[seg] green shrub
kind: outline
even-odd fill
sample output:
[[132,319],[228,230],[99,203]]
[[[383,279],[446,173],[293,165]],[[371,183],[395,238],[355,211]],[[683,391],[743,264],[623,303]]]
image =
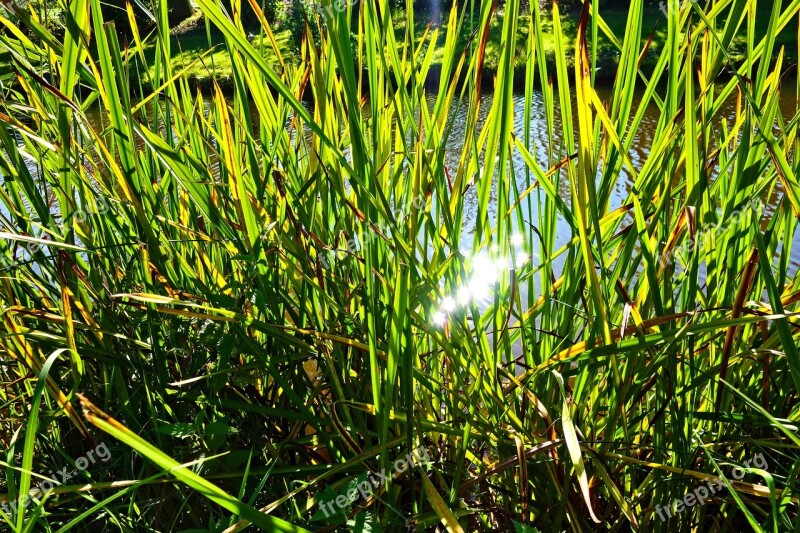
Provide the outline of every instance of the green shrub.
[[314,43],[319,43],[320,36],[317,21],[317,14],[314,9],[315,3],[311,0],[293,0],[287,5],[282,18],[282,27],[288,29],[290,33],[290,40],[291,44],[295,49],[299,48],[306,30],[307,24],[311,29]]

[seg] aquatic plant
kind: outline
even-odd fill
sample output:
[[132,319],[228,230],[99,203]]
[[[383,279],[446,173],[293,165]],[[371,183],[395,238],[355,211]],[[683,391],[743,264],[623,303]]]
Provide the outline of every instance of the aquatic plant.
[[[284,57],[260,14],[265,40],[252,44],[234,6],[231,19],[214,0],[197,1],[208,22],[225,36],[233,71],[232,92],[196,90],[171,61],[167,1],[159,1],[154,33],[142,33],[128,4],[133,40],[123,48],[112,25],[104,24],[100,0],[72,0],[62,40],[24,11],[18,19],[1,18],[0,48],[14,65],[0,100],[0,381],[0,430],[7,497],[13,503],[102,440],[112,457],[14,512],[0,515],[12,531],[244,529],[299,531],[321,528],[561,531],[593,529],[673,531],[706,528],[784,531],[797,527],[798,414],[797,265],[791,261],[800,203],[797,173],[798,119],[779,114],[780,93],[800,94],[774,37],[797,22],[800,0],[776,1],[767,13],[751,0],[717,0],[671,5],[665,22],[668,39],[650,76],[638,68],[651,43],[643,0],[631,0],[625,35],[611,35],[597,2],[584,4],[576,42],[563,42],[559,4],[520,19],[519,0],[458,4],[444,27],[417,37],[413,1],[397,12],[384,0],[331,9],[332,18],[314,17],[320,40],[306,39],[296,58]],[[620,50],[611,99],[600,99],[594,79],[601,33]],[[482,92],[487,31],[498,22],[505,37],[491,96]],[[663,522],[655,512],[709,482],[726,489]],[[575,69],[561,55],[553,73],[542,55],[544,18],[551,18],[558,50],[574,49]],[[630,157],[648,107],[660,110],[645,158]],[[709,223],[719,227],[711,245],[691,246],[673,262],[660,262]],[[422,446],[430,459],[399,470],[394,462]],[[514,96],[515,59],[525,60],[524,94]],[[759,455],[770,470],[748,467],[742,480],[726,476]],[[746,60],[735,64],[728,53],[736,37],[746,40]],[[145,99],[131,100],[132,85],[146,82],[157,89]],[[367,479],[382,479],[365,498],[356,491]],[[529,37],[523,50],[514,45],[523,19]],[[545,128],[534,131],[532,116],[541,110]],[[756,18],[769,19],[767,34],[756,32]],[[397,210],[422,196],[425,208]],[[152,72],[144,50],[152,44],[156,51]],[[397,16],[406,17],[406,32],[394,32]],[[263,59],[271,41],[278,66]],[[759,212],[744,208],[757,200],[771,207]],[[464,27],[473,33],[464,47],[457,40]],[[444,53],[440,69],[430,70],[436,52]],[[460,109],[466,123],[454,129],[453,116]],[[723,223],[735,211],[739,224]]]

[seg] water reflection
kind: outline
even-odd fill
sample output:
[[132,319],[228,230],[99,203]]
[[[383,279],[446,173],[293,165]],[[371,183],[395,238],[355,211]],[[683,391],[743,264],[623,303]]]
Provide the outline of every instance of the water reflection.
[[[514,132],[519,139],[525,139],[527,126],[531,143],[528,148],[543,169],[549,169],[566,155],[564,151],[560,113],[554,113],[552,144],[549,140],[543,95],[539,90],[533,92],[529,124],[525,123],[525,97],[521,94],[514,95]],[[652,143],[661,115],[658,107],[651,103],[644,111],[640,126],[634,134],[628,156],[636,168],[641,168],[649,156]],[[469,106],[455,104],[451,112],[452,128],[445,147],[444,162],[451,171],[458,167],[465,137],[476,133],[469,130]],[[472,242],[478,215],[478,187],[473,185],[463,192],[463,224],[461,242],[467,246]],[[623,205],[630,192],[632,184],[629,174],[622,170],[609,193],[608,211]],[[511,159],[511,171],[516,180],[517,191],[524,191],[529,185],[527,167],[521,155],[514,149]],[[565,220],[556,219],[557,226],[555,249],[559,249],[569,243],[574,237],[572,230]],[[527,225],[536,225],[539,219],[537,195],[537,190],[524,201],[524,210],[530,214],[523,222]],[[477,116],[476,127],[478,131],[483,127],[493,102],[493,93],[485,93]],[[557,172],[553,177],[559,196],[569,206],[572,200],[568,180]],[[103,131],[109,124],[97,107],[86,111],[87,118],[95,131]],[[796,114],[794,96],[789,90],[781,100],[782,115],[788,119]],[[494,182],[488,207],[489,220],[497,221],[496,202],[497,189]],[[793,246],[790,261],[791,274],[800,267],[800,246]],[[735,115],[735,100],[731,97],[719,115],[729,119]],[[611,88],[597,88],[600,99],[609,103],[614,96]],[[219,164],[214,153],[215,147],[211,145],[209,167],[218,173]],[[34,177],[39,176],[38,162],[32,159],[28,161],[28,168]],[[638,111],[642,98],[638,93],[634,100],[632,115]],[[524,242],[520,233],[513,236],[513,246],[518,247]],[[255,105],[250,105],[254,125],[259,124]],[[558,273],[563,265],[563,258],[555,260],[554,269]],[[428,101],[431,110],[434,106],[436,95],[430,93]],[[764,215],[769,216],[774,210],[776,196]],[[516,231],[529,235],[530,227],[517,227]],[[210,100],[204,103],[204,113],[208,114],[211,104]],[[364,105],[365,120],[369,120],[369,105]],[[141,139],[136,138],[137,146],[144,149]],[[6,217],[7,213],[0,205],[0,215]],[[452,297],[458,302],[464,299],[457,294]],[[480,254],[480,250],[465,250],[469,253]],[[598,187],[601,179],[602,168],[598,172]],[[554,94],[556,109],[558,108],[558,95]],[[479,261],[479,266],[486,272],[486,265]],[[786,86],[792,86],[795,80],[789,79]],[[533,250],[534,259],[540,259]],[[511,204],[515,201],[512,190]]]

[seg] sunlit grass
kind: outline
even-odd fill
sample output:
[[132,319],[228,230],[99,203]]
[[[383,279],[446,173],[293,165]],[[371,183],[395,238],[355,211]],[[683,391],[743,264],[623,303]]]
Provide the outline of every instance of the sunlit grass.
[[[223,36],[215,32],[210,35],[210,41],[204,30],[195,30],[187,34],[171,37],[173,51],[171,58],[173,68],[181,71],[186,69],[185,76],[190,80],[199,82],[206,87],[210,86],[210,80],[216,80],[223,83],[230,83],[232,79],[232,71],[233,67],[230,54],[224,45],[225,41]],[[266,37],[248,32],[248,37],[254,46],[261,51],[267,61],[274,66],[278,66],[278,59]],[[275,32],[275,39],[281,51],[289,52],[292,48],[289,32],[285,30]],[[156,45],[153,43],[145,47],[145,56],[148,60],[147,76],[155,76],[154,58],[157,54]],[[213,48],[213,52],[199,59],[200,55],[208,51]]]
[[[387,0],[364,2],[331,18],[294,53],[267,24],[255,40],[211,0],[197,1],[217,35],[177,41],[169,35],[167,2],[160,2],[154,35],[136,31],[126,50],[102,19],[99,0],[73,0],[71,30],[60,40],[31,19],[24,21],[38,38],[29,40],[5,19],[0,48],[12,56],[14,83],[4,86],[0,110],[0,414],[4,493],[14,503],[43,477],[71,466],[99,441],[107,442],[112,458],[10,516],[0,507],[4,528],[14,531],[239,531],[249,526],[295,532],[314,529],[495,531],[678,530],[796,530],[800,369],[796,232],[800,206],[797,110],[780,107],[780,94],[799,91],[776,36],[796,31],[800,0],[758,10],[752,1],[720,0],[671,10],[664,40],[648,42],[652,24],[642,0],[633,0],[626,19],[588,4],[581,15],[542,11],[516,16],[519,0],[508,0],[502,17],[485,1],[477,12],[455,9],[446,24],[425,33],[412,5],[390,11]],[[710,481],[726,487],[713,498],[664,520],[659,509]],[[603,99],[596,78],[605,46],[613,46],[619,66]],[[648,109],[656,108],[645,155],[630,156]],[[143,71],[157,92],[144,100],[130,97]],[[230,83],[195,86],[194,78],[226,72]],[[397,461],[422,448],[430,458],[400,469]],[[768,466],[735,475],[758,455]],[[204,48],[208,55],[193,65],[193,52]]]

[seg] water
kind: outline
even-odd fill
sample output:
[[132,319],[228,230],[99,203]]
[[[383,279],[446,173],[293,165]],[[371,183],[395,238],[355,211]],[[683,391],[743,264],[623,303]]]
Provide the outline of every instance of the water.
[[[547,131],[544,100],[541,92],[535,91],[532,98],[530,133],[533,145],[529,148],[541,167],[546,173],[554,162],[564,157],[565,153],[559,151],[562,140],[561,116],[558,110],[554,115],[554,153],[552,161],[548,161],[546,150]],[[640,127],[635,133],[628,156],[636,169],[641,169],[650,154],[650,150],[662,113],[652,102],[644,111]],[[445,159],[447,165],[454,169],[459,163],[460,145],[468,119],[466,108],[456,108],[454,112],[454,126]],[[478,203],[476,187],[472,187],[464,196],[465,225],[461,241],[471,243],[477,215]],[[610,193],[608,212],[623,205],[628,198],[633,182],[624,167]],[[518,139],[524,139],[525,127],[525,96],[517,93],[514,97],[514,132]],[[517,179],[517,190],[521,192],[527,188],[526,177],[527,166],[520,154],[515,149],[512,155],[513,170]],[[782,93],[780,102],[781,114],[787,120],[792,118],[796,112],[794,90],[787,90]],[[567,244],[573,237],[571,229],[564,220],[559,220],[555,250]],[[791,252],[789,273],[792,277],[800,268],[800,234],[796,234]],[[563,173],[558,188],[559,197],[569,206],[572,200],[569,185]],[[482,127],[491,106],[493,95],[488,93],[483,96],[483,102],[478,120],[478,128]],[[781,185],[778,181],[775,194],[765,208],[764,219],[773,213],[782,193]],[[725,117],[730,125],[735,113],[735,102],[732,97],[723,107],[719,116]],[[596,89],[600,98],[607,106],[613,97],[613,89],[603,87]],[[493,187],[489,212],[491,220],[496,220],[496,191]],[[638,111],[642,101],[642,95],[640,91],[635,97],[632,112],[632,116]],[[536,224],[537,218],[535,195],[531,195],[533,219],[525,222]],[[794,87],[797,79],[789,78],[785,83],[785,87]],[[716,178],[717,170],[712,173],[711,179]],[[601,178],[599,169],[597,186]],[[715,126],[719,129],[721,118]],[[559,104],[556,96],[556,109]]]
[[[563,158],[560,112],[554,114],[553,160],[548,160],[546,143],[547,135],[545,108],[542,93],[538,90],[533,93],[530,126],[530,133],[533,145],[529,148],[544,171],[550,168],[553,162]],[[661,116],[660,110],[652,104],[645,109],[640,128],[635,134],[631,149],[628,154],[634,166],[640,169],[649,156],[651,144]],[[457,167],[468,122],[468,103],[453,106],[451,113],[452,130],[446,146],[445,164],[454,174]],[[463,194],[464,210],[464,223],[461,237],[462,249],[469,252],[473,241],[478,211],[477,187],[473,185]],[[622,170],[610,194],[610,211],[624,204],[632,185],[630,176]],[[514,131],[518,138],[524,139],[525,129],[525,96],[517,93],[514,97]],[[514,149],[511,160],[518,192],[527,189],[526,176],[527,167],[521,155]],[[573,238],[572,231],[564,220],[557,220],[556,249],[561,248]],[[85,113],[95,131],[101,131],[109,125],[107,119],[96,106]],[[784,91],[781,101],[781,112],[786,119],[795,115],[794,90]],[[482,95],[482,103],[477,120],[477,129],[482,128],[493,102],[493,93],[488,92]],[[790,276],[800,268],[800,241],[796,237],[790,259]],[[559,179],[558,194],[567,205],[571,205],[571,194],[566,178]],[[524,222],[535,224],[538,220],[535,197],[539,193],[535,192],[529,197],[532,219]],[[613,90],[601,87],[596,89],[601,100],[607,104],[613,97]],[[496,221],[497,217],[495,199],[496,191],[493,187],[489,211],[490,220]],[[729,101],[721,114],[729,118],[734,115],[734,101]],[[28,167],[34,176],[38,175],[37,161],[29,160]],[[642,97],[641,92],[634,98],[633,113],[640,106]],[[776,198],[767,207],[766,217],[773,212]],[[428,101],[432,109],[436,96],[430,93]],[[797,80],[788,79],[785,87],[793,87]],[[554,267],[557,272],[561,269],[560,260],[555,260]],[[7,216],[4,206],[0,205],[0,215]],[[526,228],[520,228],[524,234],[530,231]],[[525,211],[529,208],[528,203],[523,203]],[[255,106],[251,106],[252,112],[256,113]],[[258,125],[257,116],[253,122]]]
[[[462,286],[454,288],[433,302],[434,308],[427,311],[434,323],[441,326],[447,322],[449,315],[475,299],[479,312],[485,311],[493,301],[492,289],[497,278],[507,275],[510,265],[524,263],[530,260],[534,266],[542,263],[536,242],[530,258],[522,250],[521,236],[512,239],[512,254],[514,261],[507,255],[500,255],[491,250],[472,250],[478,212],[478,188],[474,184],[463,194],[464,220],[461,237],[461,252],[471,258],[465,268],[469,277]],[[559,112],[554,113],[554,133],[551,159],[548,159],[547,132],[544,100],[541,92],[535,91],[532,96],[531,114],[529,127],[532,144],[529,149],[545,172],[566,155],[562,146],[561,117]],[[662,114],[655,105],[649,105],[644,111],[640,128],[635,134],[628,155],[634,167],[640,170],[650,155],[650,149]],[[454,106],[451,112],[452,129],[446,145],[444,161],[453,176],[460,162],[461,151],[468,124],[468,104]],[[609,211],[619,207],[627,200],[632,184],[630,177],[623,169],[609,194]],[[526,177],[527,166],[519,152],[513,149],[510,162],[519,193],[529,188]],[[518,139],[525,139],[525,96],[517,93],[514,97],[514,132]],[[559,250],[573,239],[572,229],[562,218],[556,221],[555,250]],[[540,276],[532,276],[529,281],[518,285],[521,302],[528,302],[528,295],[540,295]],[[108,125],[107,119],[97,107],[87,111],[86,116],[95,131],[103,131]],[[493,103],[493,93],[484,93],[477,121],[478,132],[483,127]],[[800,268],[800,237],[796,234],[793,241],[788,276],[793,276]],[[529,196],[531,204],[523,203],[523,210],[532,214],[525,221],[525,225],[537,225],[539,218],[536,207],[538,190]],[[781,113],[787,120],[795,115],[793,91],[787,91],[781,99]],[[563,174],[558,182],[558,194],[568,207],[572,200],[567,178]],[[497,219],[495,182],[489,207],[489,218],[494,225]],[[558,276],[562,273],[566,259],[566,254],[554,259],[552,266],[554,274]],[[601,100],[607,103],[614,97],[611,89],[599,88],[598,93]],[[734,115],[734,102],[729,102],[720,114],[729,119]],[[768,219],[781,192],[778,188],[778,193],[768,206],[762,219]],[[512,348],[512,358],[522,354],[522,345],[518,341]],[[37,162],[29,159],[28,166],[33,176],[38,176]],[[642,95],[637,93],[632,112],[635,113],[641,104]],[[436,98],[436,94],[430,94],[428,99],[429,107],[433,108]],[[5,207],[0,203],[0,219],[7,218]],[[528,227],[516,229],[520,234],[531,235]],[[705,280],[705,265],[701,265],[700,281]],[[492,344],[493,334],[486,330],[487,341]],[[508,325],[513,328],[519,323],[513,318]],[[217,168],[218,162],[210,161],[211,168]],[[792,87],[796,82],[792,79],[785,86]],[[137,138],[138,147],[144,148],[142,142]],[[784,247],[779,246],[777,253],[781,254]],[[254,116],[254,124],[259,124],[258,117]],[[250,106],[255,115],[255,106]]]

